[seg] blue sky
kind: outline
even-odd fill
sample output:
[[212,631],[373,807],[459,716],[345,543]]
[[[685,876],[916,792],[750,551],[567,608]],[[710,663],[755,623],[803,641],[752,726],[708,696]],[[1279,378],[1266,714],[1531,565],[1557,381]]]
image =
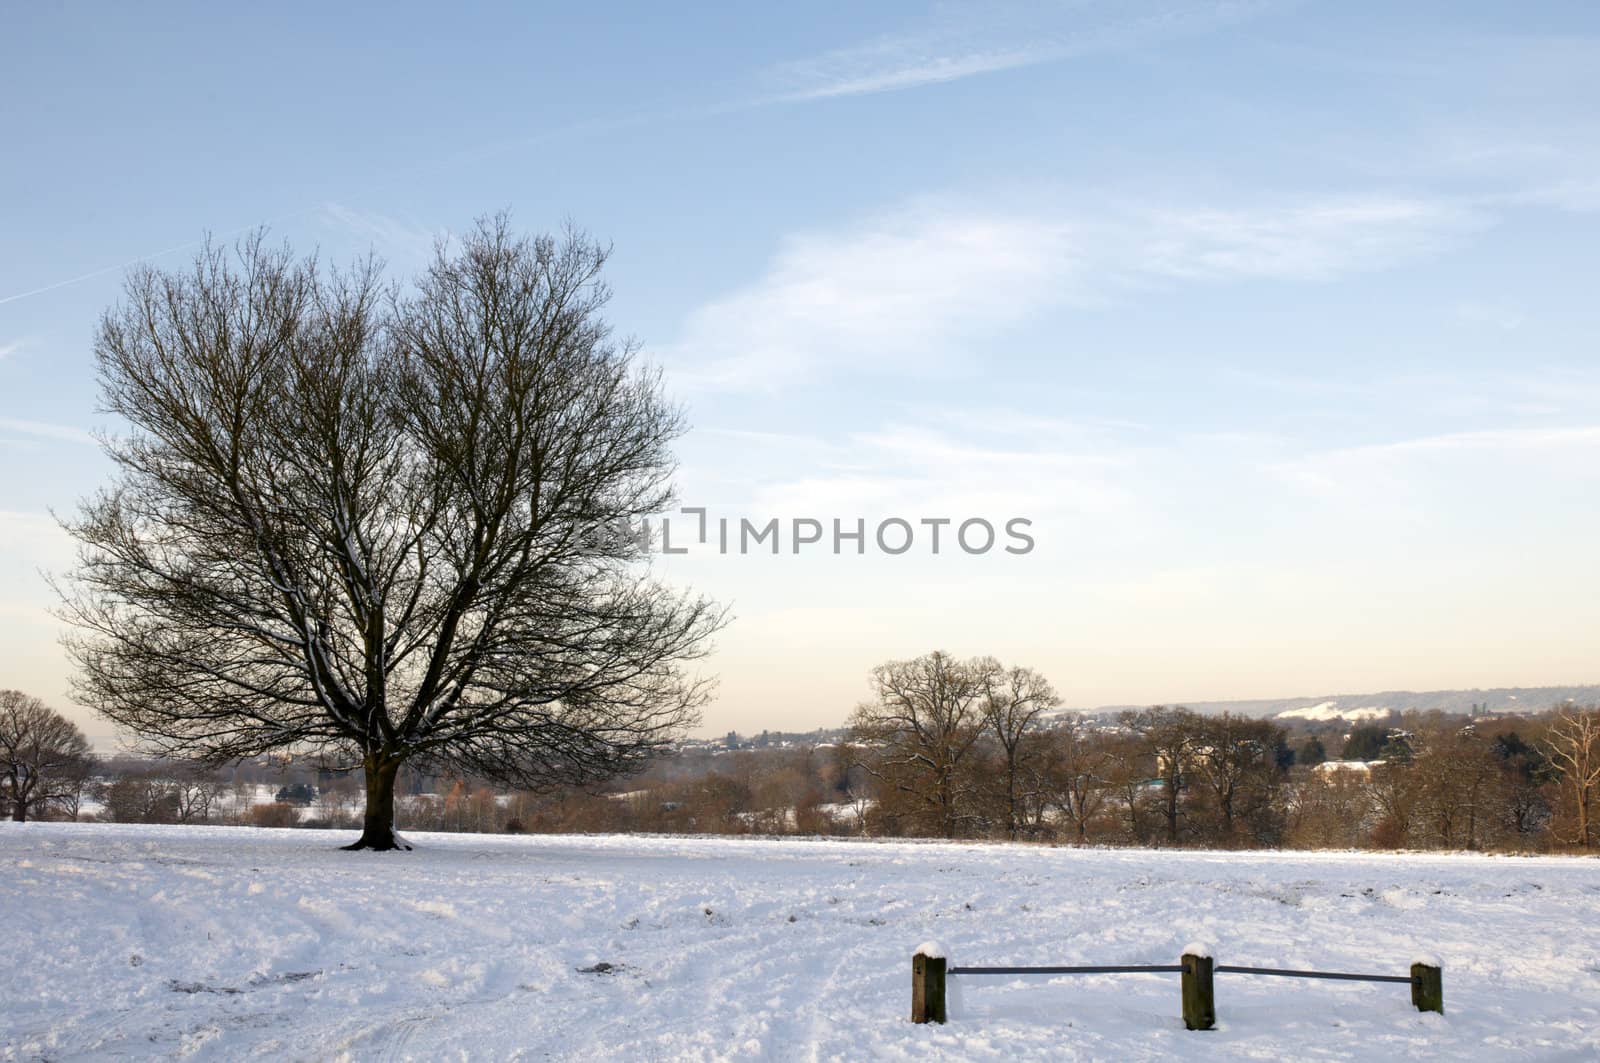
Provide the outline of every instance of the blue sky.
[[311,7],[13,5],[0,15],[0,248],[0,680],[66,706],[66,674],[39,569],[59,569],[71,552],[49,520],[103,480],[89,342],[131,261],[178,267],[206,231],[230,237],[257,224],[336,261],[374,249],[401,275],[421,263],[434,239],[501,207],[535,231],[573,220],[614,245],[612,319],[663,366],[696,427],[681,447],[683,501],[737,517],[1027,516],[1039,545],[1027,556],[720,557],[702,552],[661,562],[668,575],[731,602],[737,617],[709,665],[723,680],[706,729],[831,726],[862,696],[871,664],[937,647],[1039,666],[1075,705],[1596,680],[1600,368],[1594,288],[1600,195],[1600,14],[1585,4],[1084,4],[482,7],[448,13],[419,6]]

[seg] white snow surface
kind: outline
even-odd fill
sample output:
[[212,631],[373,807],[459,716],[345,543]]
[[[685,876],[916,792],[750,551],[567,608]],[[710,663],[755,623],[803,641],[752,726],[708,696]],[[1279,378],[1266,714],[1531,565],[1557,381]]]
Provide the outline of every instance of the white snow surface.
[[[0,968],[0,1059],[769,1059],[923,1060],[928,1059],[1590,1059],[1600,1056],[1600,860],[1338,853],[1216,853],[899,842],[589,836],[410,835],[415,852],[340,853],[348,833],[260,829],[7,823],[0,827],[0,903],[8,956]],[[1446,1015],[1416,1013],[1405,985],[1216,976],[1217,1031],[1184,1031],[1177,974],[952,977],[948,1026],[910,1024],[910,959],[919,941],[942,942],[953,965],[1175,964],[1188,941],[1212,941],[1231,964],[1405,975],[1415,955],[1437,955],[1444,969]]]

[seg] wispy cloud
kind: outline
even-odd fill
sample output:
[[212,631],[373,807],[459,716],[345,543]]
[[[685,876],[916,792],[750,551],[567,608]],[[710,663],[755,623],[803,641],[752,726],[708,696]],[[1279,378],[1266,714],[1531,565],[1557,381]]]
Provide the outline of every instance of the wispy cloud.
[[1268,278],[1315,280],[1350,272],[1381,268],[1432,253],[1463,232],[1487,224],[1487,217],[1448,201],[1400,197],[1338,199],[1277,207],[1216,209],[1165,209],[1136,212],[1129,231],[1137,261],[1125,263],[1125,270],[1181,279],[1228,279]]
[[20,419],[0,417],[0,430],[38,438],[50,439],[82,444],[95,445],[96,441],[90,433],[79,428],[51,423]]
[[935,371],[949,354],[953,341],[1015,322],[1052,296],[1051,286],[1070,261],[1067,230],[1032,218],[925,205],[900,210],[870,220],[852,231],[797,235],[786,240],[761,280],[692,313],[677,351],[687,355],[686,381],[712,387],[772,388],[840,359],[858,360],[865,369]]
[[1045,62],[1063,56],[1058,49],[1048,46],[1025,46],[999,50],[943,54],[904,40],[883,41],[867,46],[834,52],[812,60],[786,64],[776,72],[782,79],[804,85],[779,98],[796,101],[890,91],[946,82]]
[[1250,16],[1270,6],[1265,3],[1221,2],[1199,4],[1078,2],[1036,5],[999,4],[940,8],[924,23],[809,58],[784,63],[770,71],[770,79],[780,86],[778,100],[799,101],[902,90],[1098,53],[1136,47],[1177,36],[1207,30]]
[[428,258],[440,233],[393,216],[376,211],[360,209],[336,202],[329,202],[322,205],[317,215],[324,225],[344,231],[357,239],[366,241],[380,253],[409,262]]
[[1600,426],[1499,429],[1445,433],[1363,446],[1342,448],[1317,455],[1313,460],[1328,461],[1355,458],[1378,458],[1436,453],[1485,452],[1528,452],[1577,447],[1590,448],[1600,446]]
[[5,343],[0,343],[0,360],[3,360],[24,348],[25,342],[21,340],[15,340]]
[[[1349,146],[1348,155],[1367,157],[1366,170],[1408,180],[1447,181],[1475,189],[1478,201],[1493,209],[1520,207],[1545,208],[1580,214],[1600,213],[1600,149],[1600,128],[1587,113],[1569,120],[1479,117],[1473,125],[1453,119],[1439,127],[1409,131],[1411,136],[1394,144]],[[1575,98],[1589,98],[1594,89],[1574,90]],[[1600,50],[1588,62],[1594,67]]]
[[1379,269],[1430,254],[1489,219],[1450,202],[1386,196],[1250,206],[1147,207],[1059,193],[1007,213],[973,201],[923,200],[866,219],[849,228],[790,236],[760,279],[691,313],[678,343],[660,352],[689,387],[773,390],[820,370],[935,375],[959,368],[975,343],[992,344],[1005,330],[1052,306],[1100,304],[1171,284],[1252,280],[1317,281],[1356,271]]
[[1480,490],[1494,465],[1523,470],[1523,477],[1553,477],[1571,483],[1574,477],[1592,478],[1600,450],[1600,424],[1559,427],[1518,427],[1442,433],[1371,444],[1334,448],[1267,464],[1267,471],[1300,491],[1335,502],[1370,501],[1386,496],[1412,500],[1422,484],[1431,489]]

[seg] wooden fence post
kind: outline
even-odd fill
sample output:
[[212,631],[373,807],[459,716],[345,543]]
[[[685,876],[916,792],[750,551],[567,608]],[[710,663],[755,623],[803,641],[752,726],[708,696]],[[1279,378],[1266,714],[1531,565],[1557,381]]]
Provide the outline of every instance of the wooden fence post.
[[1215,1026],[1215,1012],[1213,978],[1213,960],[1211,956],[1186,952],[1181,958],[1182,1011],[1186,1028],[1190,1030],[1209,1030]]
[[913,955],[912,1023],[946,1023],[946,976],[947,960],[938,946],[924,944]]
[[1442,970],[1440,966],[1423,963],[1414,963],[1411,967],[1411,987],[1413,1004],[1419,1011],[1443,1013]]

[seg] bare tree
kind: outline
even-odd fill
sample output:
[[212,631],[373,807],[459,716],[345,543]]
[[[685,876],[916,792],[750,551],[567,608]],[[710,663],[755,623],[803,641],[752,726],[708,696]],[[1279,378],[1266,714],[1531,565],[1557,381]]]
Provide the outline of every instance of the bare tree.
[[166,781],[174,801],[177,822],[186,824],[211,822],[214,813],[220,805],[227,789],[220,779],[206,771],[191,766],[168,773]]
[[50,804],[68,821],[77,822],[82,812],[82,806],[85,795],[91,790],[96,762],[92,756],[87,754],[69,762],[56,775],[50,786]]
[[1004,779],[1008,838],[1015,840],[1020,824],[1018,787],[1023,759],[1030,746],[1027,739],[1039,730],[1041,718],[1046,712],[1059,706],[1060,698],[1046,679],[1032,669],[1021,667],[1004,668],[992,658],[984,658],[971,663],[981,676],[985,691],[982,706],[985,721],[999,743],[1004,761]]
[[146,768],[120,772],[110,781],[99,788],[98,796],[105,816],[113,822],[124,823],[149,823],[168,824],[178,822],[178,800],[171,784],[158,770]]
[[1364,773],[1346,769],[1318,770],[1314,768],[1302,773],[1297,781],[1283,792],[1287,799],[1285,812],[1288,819],[1287,839],[1292,848],[1354,847],[1360,843],[1372,817],[1374,803]]
[[1411,768],[1416,782],[1418,826],[1426,839],[1439,847],[1477,849],[1491,820],[1489,808],[1499,767],[1488,740],[1471,724],[1454,727],[1442,721],[1417,736]]
[[1406,757],[1384,757],[1371,764],[1366,786],[1377,815],[1377,821],[1371,835],[1372,843],[1381,848],[1399,848],[1411,844],[1415,832],[1420,788],[1411,763]]
[[1572,825],[1567,840],[1584,848],[1592,847],[1596,838],[1595,805],[1600,788],[1600,711],[1591,708],[1577,709],[1568,707],[1559,711],[1547,734],[1545,742],[1550,758],[1561,773],[1561,786],[1564,797],[1570,802]]
[[1101,811],[1116,788],[1117,765],[1112,743],[1088,731],[1079,718],[1069,717],[1058,722],[1045,733],[1046,746],[1040,770],[1041,782],[1049,803],[1059,809],[1073,826],[1075,843],[1082,844],[1088,841],[1088,826]]
[[1520,845],[1525,845],[1532,837],[1549,824],[1553,801],[1552,797],[1559,774],[1545,751],[1530,743],[1515,729],[1498,735],[1491,748],[1501,767],[1496,799],[1501,827]]
[[1146,710],[1121,713],[1121,723],[1138,735],[1145,751],[1153,761],[1161,787],[1160,809],[1165,828],[1166,842],[1176,845],[1180,835],[1180,825],[1185,809],[1182,798],[1192,784],[1196,746],[1200,739],[1202,721],[1199,715],[1181,707],[1173,708],[1156,706]]
[[518,239],[503,216],[482,223],[455,247],[442,244],[410,297],[383,289],[374,263],[333,275],[251,238],[231,257],[211,247],[182,275],[141,268],[128,280],[125,303],[105,316],[95,345],[104,407],[132,429],[105,444],[119,477],[68,525],[81,547],[63,612],[79,629],[68,645],[82,672],[77,695],[162,754],[221,763],[285,748],[362,766],[367,791],[363,834],[351,848],[395,849],[395,778],[407,762],[532,789],[632,770],[694,719],[708,687],[683,667],[702,654],[724,615],[705,600],[682,597],[639,571],[646,547],[628,532],[671,503],[671,442],[685,429],[681,414],[603,321],[605,250],[581,235]]
[[77,726],[39,700],[16,690],[0,690],[0,790],[13,820],[21,823],[67,791],[72,791],[75,818],[76,792],[80,790],[89,755],[89,744]]
[[1121,805],[1126,818],[1127,838],[1135,844],[1145,844],[1148,840],[1145,811],[1149,802],[1147,791],[1153,767],[1153,758],[1137,734],[1118,735],[1104,744],[1108,789]]
[[972,816],[971,799],[976,787],[966,760],[983,731],[987,660],[961,661],[937,651],[915,659],[889,662],[874,669],[871,680],[875,699],[857,707],[851,721],[852,739],[868,748],[862,764],[887,788],[909,798],[919,818],[941,836],[954,838],[963,822]]
[[1193,773],[1215,812],[1217,836],[1226,845],[1238,844],[1241,824],[1248,825],[1256,841],[1273,842],[1278,838],[1270,823],[1276,810],[1275,793],[1284,776],[1276,754],[1284,747],[1284,730],[1270,721],[1249,719],[1230,713],[1195,720],[1197,733],[1192,754]]

